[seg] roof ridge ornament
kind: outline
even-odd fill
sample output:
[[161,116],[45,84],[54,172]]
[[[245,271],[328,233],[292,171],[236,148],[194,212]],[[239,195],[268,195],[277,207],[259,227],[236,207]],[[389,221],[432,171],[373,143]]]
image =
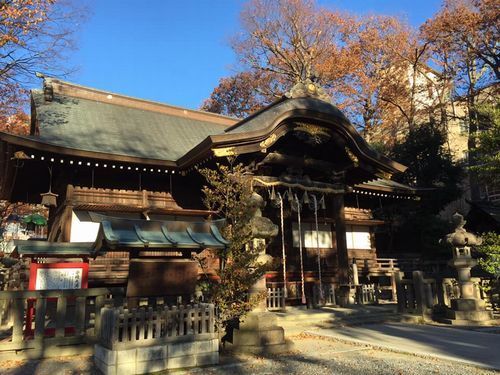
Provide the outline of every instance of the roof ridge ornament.
[[331,98],[327,93],[322,86],[315,82],[310,78],[297,82],[288,92],[284,93],[287,98],[292,98],[313,97],[326,102],[331,103]]

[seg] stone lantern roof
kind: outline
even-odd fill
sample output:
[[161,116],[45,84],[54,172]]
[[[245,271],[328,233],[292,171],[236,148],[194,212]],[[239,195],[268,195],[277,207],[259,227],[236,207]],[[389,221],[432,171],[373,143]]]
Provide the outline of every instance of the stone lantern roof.
[[459,213],[455,213],[452,217],[452,223],[454,224],[455,228],[454,232],[450,233],[445,236],[445,242],[455,247],[471,246],[480,245],[482,242],[482,238],[472,233],[468,232],[463,228],[466,223],[463,216]]

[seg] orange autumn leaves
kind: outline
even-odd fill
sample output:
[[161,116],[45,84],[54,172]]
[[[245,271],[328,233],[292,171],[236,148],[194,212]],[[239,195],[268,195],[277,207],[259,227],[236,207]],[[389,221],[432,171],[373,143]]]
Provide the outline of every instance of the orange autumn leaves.
[[[27,130],[25,125],[27,117],[24,113],[28,103],[27,89],[38,83],[34,72],[39,72],[53,76],[63,76],[72,70],[66,66],[65,59],[69,51],[73,48],[72,37],[78,22],[85,16],[84,9],[76,7],[78,3],[62,0],[1,0],[0,5],[0,129],[24,134]],[[17,128],[14,124],[23,124],[22,128]]]
[[[240,61],[239,72],[223,79],[203,105],[203,109],[228,115],[243,117],[264,106],[281,96],[297,81],[313,77],[331,93],[333,103],[346,113],[353,123],[382,142],[394,141],[401,130],[407,131],[419,123],[431,120],[445,121],[447,105],[457,81],[463,78],[458,70],[444,69],[441,58],[444,53],[449,57],[457,55],[464,38],[469,41],[477,40],[481,43],[474,43],[475,55],[484,61],[488,71],[498,73],[498,4],[490,0],[448,0],[434,17],[417,30],[398,18],[384,15],[358,16],[336,10],[320,8],[313,0],[253,0],[248,3],[241,13],[242,30],[232,39],[232,46]],[[451,43],[446,39],[451,36],[456,39],[457,43]]]

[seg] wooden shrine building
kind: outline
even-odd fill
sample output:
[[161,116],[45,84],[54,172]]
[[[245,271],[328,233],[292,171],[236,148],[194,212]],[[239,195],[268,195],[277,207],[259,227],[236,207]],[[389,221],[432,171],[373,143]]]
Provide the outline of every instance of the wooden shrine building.
[[231,156],[244,165],[253,180],[254,189],[268,202],[263,214],[279,226],[282,217],[276,198],[281,197],[283,212],[282,234],[275,238],[268,247],[269,254],[283,261],[284,266],[268,275],[269,283],[314,283],[320,280],[332,283],[349,283],[349,266],[353,261],[367,264],[376,260],[372,229],[383,222],[373,219],[368,202],[375,197],[386,199],[411,199],[415,193],[411,188],[389,181],[393,174],[403,172],[406,168],[371,149],[342,113],[332,105],[320,87],[310,82],[297,85],[283,98],[242,120],[132,98],[47,78],[42,89],[31,91],[31,130],[28,136],[0,133],[1,161],[1,199],[34,203],[45,203],[50,206],[48,243],[32,247],[31,261],[40,262],[51,257],[51,242],[56,253],[69,244],[80,243],[80,261],[89,263],[89,285],[127,285],[127,293],[137,295],[154,293],[157,288],[163,293],[181,295],[193,290],[192,280],[196,280],[196,268],[191,256],[208,248],[223,248],[228,245],[219,232],[221,223],[206,220],[211,213],[203,208],[201,190],[204,181],[195,166],[211,167]]

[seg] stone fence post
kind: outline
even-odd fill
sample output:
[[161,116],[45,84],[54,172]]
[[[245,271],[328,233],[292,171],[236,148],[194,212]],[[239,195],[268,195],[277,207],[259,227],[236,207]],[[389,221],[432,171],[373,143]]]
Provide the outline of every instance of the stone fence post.
[[406,311],[406,299],[405,295],[404,286],[402,285],[402,281],[404,274],[403,272],[397,271],[396,271],[394,275],[396,287],[397,299],[398,312],[401,313],[405,313]]
[[423,273],[422,271],[413,271],[412,275],[415,294],[416,308],[416,312],[419,314],[423,314],[425,310],[426,299],[425,298],[425,289]]

